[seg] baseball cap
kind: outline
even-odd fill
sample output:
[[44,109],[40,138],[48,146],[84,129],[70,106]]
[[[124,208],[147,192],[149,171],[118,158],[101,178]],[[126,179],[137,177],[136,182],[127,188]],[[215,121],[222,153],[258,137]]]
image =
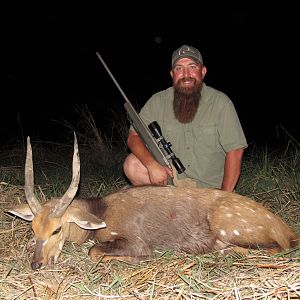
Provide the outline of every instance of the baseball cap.
[[181,59],[182,58],[189,58],[195,61],[195,62],[203,64],[203,61],[202,56],[198,49],[195,48],[191,46],[185,45],[182,46],[173,52],[172,59],[172,67],[173,67],[177,60]]

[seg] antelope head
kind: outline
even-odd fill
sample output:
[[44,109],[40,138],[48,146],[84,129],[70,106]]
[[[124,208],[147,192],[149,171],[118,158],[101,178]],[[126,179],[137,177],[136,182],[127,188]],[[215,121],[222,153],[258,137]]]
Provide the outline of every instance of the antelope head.
[[33,270],[40,268],[50,263],[55,263],[59,256],[66,240],[73,240],[76,242],[83,238],[81,237],[88,234],[86,230],[102,228],[106,226],[104,222],[96,216],[82,210],[78,207],[72,207],[71,203],[77,193],[80,177],[80,163],[77,139],[74,132],[74,147],[72,171],[72,180],[70,186],[61,198],[53,198],[43,204],[39,202],[34,193],[34,178],[32,154],[32,149],[29,136],[27,139],[27,151],[25,167],[25,193],[27,204],[22,204],[7,210],[8,212],[28,221],[32,221],[32,228],[34,232],[36,242],[35,249],[31,265]]

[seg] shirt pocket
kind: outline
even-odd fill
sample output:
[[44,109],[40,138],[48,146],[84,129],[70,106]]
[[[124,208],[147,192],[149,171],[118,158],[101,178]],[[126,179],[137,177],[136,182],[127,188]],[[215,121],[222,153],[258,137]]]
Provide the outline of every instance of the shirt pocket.
[[170,143],[172,147],[173,151],[177,152],[182,151],[182,146],[185,142],[186,141],[186,137],[184,133],[184,131],[181,126],[179,126],[170,122],[165,124],[162,130],[163,131],[162,133],[166,141]]
[[202,153],[212,153],[221,152],[221,147],[218,141],[218,134],[216,126],[212,125],[213,126],[203,126],[195,127],[193,130],[194,139],[195,141],[196,151]]

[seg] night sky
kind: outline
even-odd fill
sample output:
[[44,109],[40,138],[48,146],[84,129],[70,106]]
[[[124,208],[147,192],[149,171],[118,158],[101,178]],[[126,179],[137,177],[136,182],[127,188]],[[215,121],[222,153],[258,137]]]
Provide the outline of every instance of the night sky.
[[130,101],[139,109],[152,94],[171,85],[170,69],[172,52],[181,45],[188,44],[197,47],[201,52],[208,71],[205,80],[206,84],[225,92],[232,100],[236,108],[249,143],[266,143],[273,142],[276,135],[276,126],[281,125],[294,137],[300,141],[299,124],[299,111],[296,107],[299,101],[299,19],[296,8],[286,4],[274,5],[264,8],[255,4],[222,5],[218,4],[204,7],[199,0],[199,8],[187,2],[179,7],[172,6],[164,10],[159,6],[146,2],[131,7],[112,3],[111,7],[98,6],[44,7],[12,7],[7,9],[5,23],[4,63],[6,67],[4,77],[6,81],[2,96],[0,131],[2,144],[29,135],[37,139],[64,140],[64,127],[53,120],[66,120],[72,123],[74,119],[74,108],[79,104],[87,104],[95,119],[100,130],[106,131],[110,129],[111,110],[126,114],[123,108],[124,99],[97,58],[97,50],[101,55]]

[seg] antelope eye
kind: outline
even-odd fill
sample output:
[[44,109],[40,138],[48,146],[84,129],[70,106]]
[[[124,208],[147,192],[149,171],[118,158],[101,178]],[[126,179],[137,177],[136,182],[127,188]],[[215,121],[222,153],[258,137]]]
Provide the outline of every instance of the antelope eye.
[[53,235],[58,234],[61,230],[61,226],[57,228],[52,234]]

